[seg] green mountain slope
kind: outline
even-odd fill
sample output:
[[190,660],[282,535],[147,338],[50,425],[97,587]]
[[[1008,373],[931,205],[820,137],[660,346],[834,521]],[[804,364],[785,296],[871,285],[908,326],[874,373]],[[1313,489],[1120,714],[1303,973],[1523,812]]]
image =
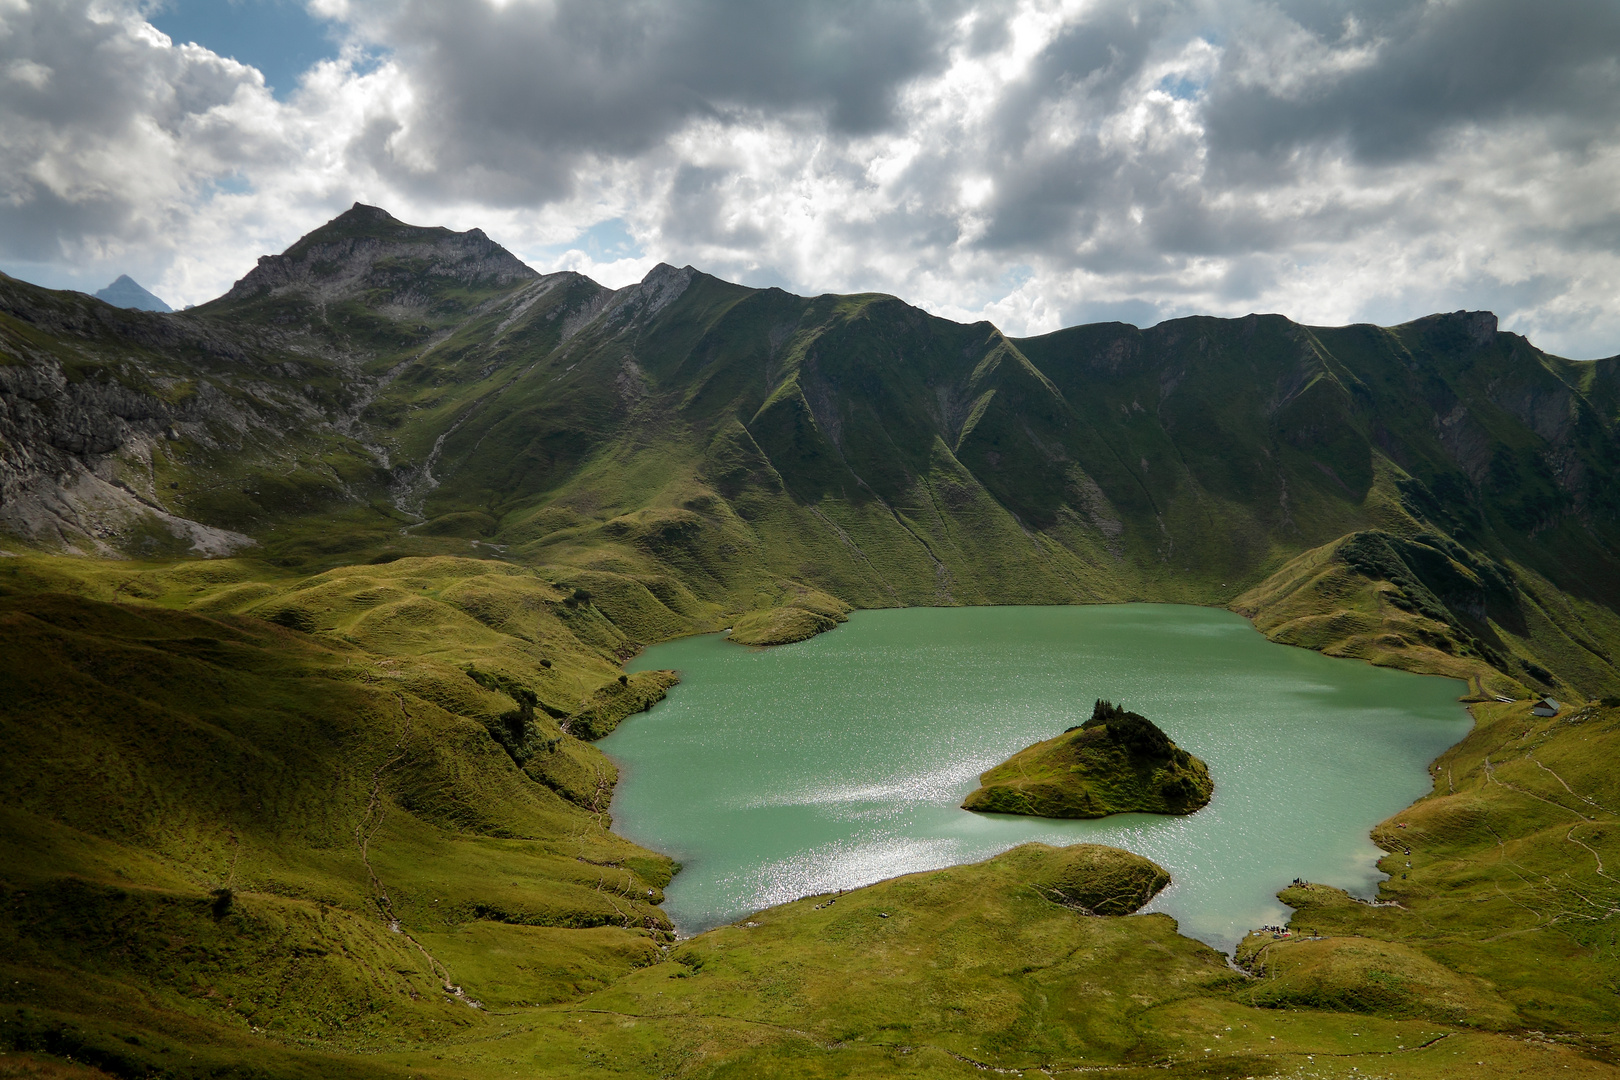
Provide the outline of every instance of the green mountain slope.
[[[1275,316],[1178,320],[1147,330],[1107,323],[1014,342],[987,324],[962,327],[883,296],[798,298],[664,266],[616,293],[574,274],[536,275],[481,234],[416,228],[359,205],[278,256],[268,256],[223,298],[178,316],[125,312],[6,280],[0,290],[0,374],[8,399],[0,523],[20,539],[112,553],[255,550],[283,566],[317,568],[384,555],[496,552],[519,563],[570,566],[619,592],[684,593],[662,616],[667,627],[705,628],[719,615],[771,606],[784,588],[816,588],[855,606],[1155,599],[1230,604],[1299,555],[1369,529],[1408,540],[1431,535],[1460,552],[1458,566],[1493,566],[1493,598],[1430,606],[1432,646],[1493,692],[1620,690],[1608,640],[1620,581],[1616,360],[1576,364],[1543,354],[1481,312],[1430,317],[1401,327],[1306,328]],[[1363,560],[1352,574],[1375,590],[1386,572]]]
[[[1298,554],[1357,531],[1443,536],[1469,562],[1498,566],[1506,591],[1487,610],[1464,597],[1441,646],[1498,670],[1493,689],[1552,688],[1540,671],[1568,668],[1566,692],[1620,687],[1611,658],[1600,647],[1572,667],[1551,662],[1568,647],[1530,628],[1536,581],[1606,610],[1620,591],[1615,549],[1615,417],[1578,388],[1614,363],[1581,366],[1542,355],[1480,313],[1438,317],[1394,330],[1312,330],[1275,318],[1184,320],[1152,329],[1090,327],[1015,343],[986,326],[958,327],[882,297],[804,299],[747,290],[665,267],[599,319],[499,390],[464,404],[432,465],[436,485],[423,503],[430,531],[473,523],[517,558],[580,562],[641,574],[672,574],[708,596],[734,596],[759,587],[762,568],[862,604],[1056,602],[1141,598],[1229,603]],[[1564,637],[1607,637],[1584,613]]]
[[[1620,693],[1620,358],[1581,364],[1547,356],[1482,312],[1431,316],[1399,327],[1307,328],[1277,316],[1084,326],[1026,340],[939,319],[886,295],[798,297],[662,265],[625,290],[529,269],[481,233],[418,228],[359,205],[255,268],[222,298],[180,314],[138,312],[0,277],[0,550],[3,759],[0,763],[0,1043],[121,1075],[715,1075],[968,1074],[1044,1063],[1230,1076],[1306,1067],[1315,1053],[1386,1073],[1447,1076],[1461,1045],[1501,1066],[1606,1076],[1619,962],[1605,943],[1610,795],[1589,748],[1606,744],[1614,710],[1585,702]],[[1372,943],[1253,957],[1254,981],[1152,917],[1084,919],[1029,890],[1045,879],[1015,859],[788,906],[670,952],[658,898],[673,866],[609,832],[614,767],[589,742],[660,697],[673,675],[622,676],[622,663],[650,641],[734,626],[741,641],[787,641],[833,626],[852,606],[1160,600],[1232,606],[1278,641],[1469,681],[1476,700],[1555,692],[1582,720],[1537,726],[1524,704],[1476,707],[1486,724],[1436,767],[1441,789],[1409,813],[1437,853],[1379,909],[1310,889],[1296,898],[1322,926]],[[1491,1031],[1553,1031],[1561,1015],[1580,1054],[1536,1048]],[[1081,1015],[1042,990],[1103,1000]],[[1277,1009],[1314,1009],[1302,1026]]]

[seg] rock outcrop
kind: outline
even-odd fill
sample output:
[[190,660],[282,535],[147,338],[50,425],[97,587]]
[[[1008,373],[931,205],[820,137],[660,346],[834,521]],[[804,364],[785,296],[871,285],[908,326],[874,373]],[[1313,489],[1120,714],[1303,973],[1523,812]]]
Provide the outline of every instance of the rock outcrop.
[[1099,699],[1090,720],[1053,739],[1037,743],[980,776],[981,784],[961,805],[968,810],[1060,818],[1093,818],[1128,812],[1189,814],[1207,805],[1214,789],[1206,764],[1175,745],[1162,730],[1145,717]]

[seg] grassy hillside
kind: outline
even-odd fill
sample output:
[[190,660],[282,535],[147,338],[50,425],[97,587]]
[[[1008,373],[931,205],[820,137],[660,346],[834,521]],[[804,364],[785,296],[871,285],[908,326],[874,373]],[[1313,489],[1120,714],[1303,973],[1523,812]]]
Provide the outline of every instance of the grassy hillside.
[[1387,853],[1379,865],[1393,876],[1381,889],[1384,906],[1369,906],[1324,886],[1307,884],[1279,894],[1297,910],[1292,925],[1326,935],[1326,942],[1252,935],[1238,957],[1261,977],[1239,999],[1270,1007],[1330,1008],[1384,1016],[1424,1016],[1490,1028],[1555,1033],[1551,1038],[1612,1060],[1616,1045],[1614,991],[1620,971],[1613,920],[1620,894],[1610,870],[1619,855],[1613,808],[1620,798],[1609,762],[1620,727],[1620,702],[1569,709],[1556,718],[1533,717],[1526,705],[1476,704],[1477,728],[1430,767],[1437,780],[1435,792],[1374,830],[1374,839]]
[[[1103,1069],[1116,1076],[1451,1075],[1475,1060],[1511,1075],[1608,1076],[1620,1031],[1610,889],[1609,695],[1620,695],[1620,360],[1576,363],[1545,355],[1480,312],[1435,316],[1399,327],[1307,328],[1276,316],[1079,327],[1028,340],[935,318],[888,296],[796,298],[665,266],[618,292],[573,274],[537,275],[479,233],[416,228],[359,205],[196,310],[157,316],[0,279],[0,735],[0,1076],[981,1075],[984,1069]],[[1251,938],[1239,972],[1159,916],[1080,914],[1090,890],[1159,888],[1153,870],[1050,849],[798,902],[678,944],[657,905],[674,865],[610,832],[614,767],[590,742],[660,698],[675,676],[621,668],[645,643],[728,627],[740,645],[792,641],[828,628],[857,606],[1158,600],[1233,606],[1279,642],[1468,680],[1480,727],[1435,766],[1436,793],[1382,828],[1389,907],[1305,885],[1283,895],[1326,940]],[[1555,720],[1531,720],[1522,698],[1550,691],[1574,705]]]
[[[11,1039],[78,1038],[107,1045],[110,1031],[170,1033],[157,1048],[117,1037],[125,1068],[143,1069],[192,1039],[246,1047],[273,1036],[277,1045],[359,1050],[455,1031],[484,1031],[492,1021],[456,980],[467,937],[498,950],[547,941],[548,967],[525,987],[537,999],[557,999],[609,981],[656,956],[669,925],[657,906],[671,863],[608,832],[612,765],[543,715],[527,722],[548,764],[527,776],[493,734],[514,702],[450,661],[452,616],[439,619],[437,649],[396,628],[399,613],[345,635],[307,635],[267,620],[15,588],[35,567],[9,565],[0,617],[5,628],[3,818],[6,996],[24,1009],[9,1017]],[[137,575],[136,585],[202,595],[192,608],[220,608],[244,575],[230,564],[196,564]],[[370,585],[473,596],[480,564],[392,567]],[[465,653],[500,672],[504,642],[462,626]],[[559,652],[551,670],[565,683],[606,660]],[[452,603],[412,595],[405,608]],[[81,593],[107,589],[106,580],[84,582]],[[435,628],[418,613],[411,630]],[[142,1001],[133,1013],[113,1003]]]

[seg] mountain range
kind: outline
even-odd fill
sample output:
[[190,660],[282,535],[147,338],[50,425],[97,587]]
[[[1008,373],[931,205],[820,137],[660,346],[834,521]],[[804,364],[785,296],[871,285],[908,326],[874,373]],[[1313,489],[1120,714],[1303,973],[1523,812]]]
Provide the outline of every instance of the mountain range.
[[1546,355],[1481,311],[1432,316],[1398,327],[1304,327],[1277,316],[1178,319],[1147,330],[1107,323],[1012,340],[989,324],[957,325],[883,295],[798,297],[664,265],[617,292],[573,273],[538,275],[482,234],[412,227],[359,205],[277,256],[267,256],[223,297],[176,316],[120,312],[8,279],[0,283],[7,412],[0,424],[0,525],[22,540],[109,554],[253,551],[286,566],[317,566],[367,553],[501,552],[514,561],[554,563],[630,592],[667,578],[695,598],[660,615],[702,626],[792,582],[862,606],[1160,600],[1235,605],[1278,639],[1475,679],[1479,693],[1620,691],[1611,651],[1620,585],[1620,359],[1578,363]]
[[[140,311],[0,276],[0,547],[0,598],[14,692],[0,712],[11,750],[0,776],[13,985],[35,987],[0,1030],[16,1049],[78,1055],[117,1075],[187,1074],[155,1047],[210,1047],[196,1074],[274,1059],[266,1074],[328,1074],[333,1054],[390,1053],[365,1068],[408,1075],[453,1026],[484,1047],[503,1023],[463,999],[562,1009],[523,1022],[567,1028],[566,1003],[616,992],[671,945],[657,900],[675,867],[609,831],[613,765],[589,743],[664,694],[673,674],[620,672],[641,645],[732,625],[766,645],[834,627],[852,607],[1155,601],[1230,606],[1276,641],[1464,681],[1481,727],[1459,749],[1444,828],[1457,867],[1493,856],[1484,831],[1521,832],[1554,874],[1587,857],[1538,820],[1504,826],[1498,801],[1545,782],[1533,769],[1500,782],[1491,756],[1527,737],[1528,699],[1551,693],[1601,719],[1620,689],[1620,358],[1577,363],[1546,354],[1484,312],[1439,313],[1398,326],[1310,327],[1273,315],[1080,326],[1026,339],[939,318],[887,295],[796,297],[662,264],[618,291],[571,272],[538,274],[481,232],[420,228],[359,204],[277,255],[265,256],[222,297],[177,314]],[[1376,954],[1416,988],[1392,1007],[1355,1005],[1377,965],[1315,953],[1294,997],[1246,999],[1223,962],[1173,944],[1186,983],[1227,1008],[1306,1007],[1457,1025],[1447,1001],[1477,1001],[1494,1030],[1549,1030],[1565,1014],[1594,1048],[1612,1028],[1596,983],[1575,1012],[1506,975],[1521,945],[1424,944],[1361,925]],[[1152,1061],[1177,1025],[1135,1018],[1099,1043],[1115,1063]],[[528,949],[559,958],[531,994],[507,963]],[[734,1032],[717,1061],[759,1061]],[[1540,731],[1587,765],[1567,727]],[[121,1020],[114,1003],[135,992],[145,1004]],[[823,963],[808,943],[781,963]],[[1594,822],[1603,796],[1571,811]]]

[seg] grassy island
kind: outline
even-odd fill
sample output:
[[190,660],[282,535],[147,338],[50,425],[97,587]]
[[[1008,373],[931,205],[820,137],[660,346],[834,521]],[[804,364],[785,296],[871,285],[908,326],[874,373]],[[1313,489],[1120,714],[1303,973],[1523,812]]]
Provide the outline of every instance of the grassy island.
[[980,776],[981,784],[961,805],[968,810],[1060,818],[1093,818],[1126,812],[1188,814],[1206,806],[1214,788],[1206,764],[1175,745],[1151,720],[1104,700],[1096,701],[1091,719],[1055,738],[1028,747]]
[[774,646],[802,641],[829,630],[846,621],[851,608],[848,604],[824,592],[789,582],[781,582],[776,600],[773,604],[746,612],[737,618],[729,635],[729,640],[737,644],[758,647]]

